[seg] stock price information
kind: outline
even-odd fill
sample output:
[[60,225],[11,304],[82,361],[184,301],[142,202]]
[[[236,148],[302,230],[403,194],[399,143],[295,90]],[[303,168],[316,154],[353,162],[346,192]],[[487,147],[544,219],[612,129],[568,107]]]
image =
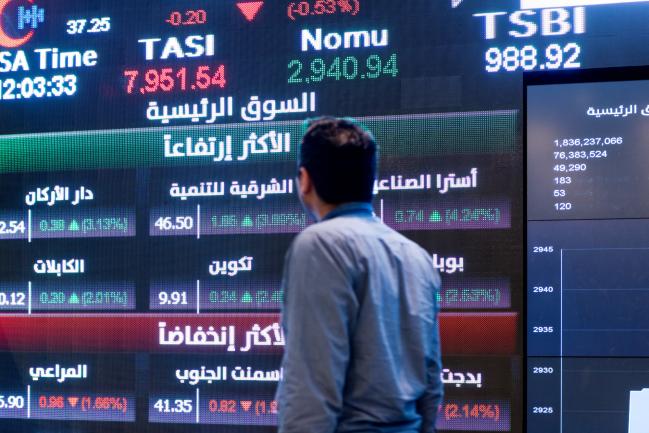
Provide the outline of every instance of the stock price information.
[[[352,116],[372,131],[381,147],[373,205],[378,218],[426,248],[443,278],[439,299],[444,368],[445,399],[438,409],[438,431],[523,432],[522,382],[523,238],[523,158],[520,121],[522,72],[545,70],[554,71],[647,62],[646,41],[641,40],[649,10],[641,1],[613,7],[565,0],[531,5],[525,0],[420,0],[190,1],[0,0],[0,415],[3,433],[77,432],[81,433],[212,432],[274,432],[279,409],[274,392],[284,373],[279,366],[284,342],[280,317],[283,294],[280,282],[284,255],[295,235],[312,223],[296,198],[296,157],[305,118],[323,115]],[[599,167],[618,165],[632,137],[626,132],[611,130],[599,133],[559,134],[549,142],[558,158],[543,171],[574,182],[541,192],[551,205],[543,213],[582,217],[593,205],[574,188]],[[574,139],[599,139],[602,145],[575,148],[562,144]],[[565,191],[566,197],[553,197],[555,189]],[[573,206],[561,214],[553,206]]]
[[528,85],[527,127],[528,215],[528,407],[528,433],[555,431],[570,433],[589,431],[605,433],[623,432],[636,433],[646,431],[649,421],[646,410],[649,392],[649,332],[645,305],[649,296],[646,268],[649,263],[648,208],[646,198],[649,182],[645,161],[648,156],[646,131],[649,124],[649,104],[644,98],[649,88],[649,82],[637,80]]

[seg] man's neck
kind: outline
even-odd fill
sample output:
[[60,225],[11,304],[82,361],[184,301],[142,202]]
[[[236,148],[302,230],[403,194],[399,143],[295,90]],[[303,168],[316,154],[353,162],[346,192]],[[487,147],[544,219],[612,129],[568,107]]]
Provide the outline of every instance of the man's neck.
[[318,221],[320,221],[325,218],[328,214],[339,206],[340,205],[335,205],[327,203],[321,202],[315,205],[314,207],[314,211],[315,215],[318,219]]

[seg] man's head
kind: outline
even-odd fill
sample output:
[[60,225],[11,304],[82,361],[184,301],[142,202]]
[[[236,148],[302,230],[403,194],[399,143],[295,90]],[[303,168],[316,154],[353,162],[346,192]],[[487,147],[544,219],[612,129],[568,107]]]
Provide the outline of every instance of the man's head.
[[305,206],[319,218],[338,205],[351,202],[371,202],[377,163],[377,146],[373,136],[351,120],[328,117],[323,117],[308,121],[308,126],[301,145],[299,157],[299,195]]

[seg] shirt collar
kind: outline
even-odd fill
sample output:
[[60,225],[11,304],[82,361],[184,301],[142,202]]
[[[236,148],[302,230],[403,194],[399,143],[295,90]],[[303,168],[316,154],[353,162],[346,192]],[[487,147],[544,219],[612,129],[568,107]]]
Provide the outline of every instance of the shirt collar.
[[363,202],[350,202],[338,206],[323,217],[321,221],[332,219],[340,216],[347,215],[363,215],[370,216],[374,214],[373,208],[371,203]]

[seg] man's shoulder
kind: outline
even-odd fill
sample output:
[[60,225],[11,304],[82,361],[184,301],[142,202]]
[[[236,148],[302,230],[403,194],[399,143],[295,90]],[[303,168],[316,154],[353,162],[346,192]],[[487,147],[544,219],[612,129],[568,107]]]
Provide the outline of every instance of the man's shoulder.
[[303,246],[316,244],[325,245],[331,245],[367,247],[367,243],[375,241],[394,246],[400,245],[413,253],[418,253],[428,257],[427,252],[418,244],[386,225],[376,218],[363,218],[342,216],[314,224],[308,227],[297,236],[294,243]]
[[[317,223],[306,228],[294,240],[290,251],[293,258],[300,257],[304,258],[316,254],[336,260],[341,257],[351,260],[355,263],[371,256],[383,257],[390,261],[386,256],[396,257],[401,261],[405,260],[406,266],[411,269],[423,272],[431,278],[435,286],[439,287],[440,281],[438,272],[434,268],[433,260],[427,250],[412,240],[376,219],[345,217],[343,216]],[[367,262],[374,262],[368,258]]]
[[345,225],[341,223],[340,218],[336,218],[330,220],[322,221],[309,226],[297,235],[293,242],[294,248],[306,248],[315,244],[331,244],[336,243],[345,238]]

